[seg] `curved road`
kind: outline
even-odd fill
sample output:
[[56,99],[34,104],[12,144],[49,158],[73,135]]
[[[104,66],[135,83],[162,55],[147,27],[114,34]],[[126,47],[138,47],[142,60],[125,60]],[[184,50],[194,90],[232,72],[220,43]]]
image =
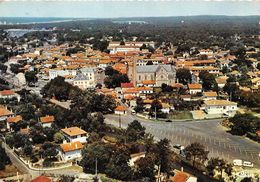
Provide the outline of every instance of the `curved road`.
[[[177,121],[169,123],[161,121],[158,122],[144,119],[138,118],[132,115],[121,115],[121,124],[123,128],[126,128],[129,123],[136,119],[146,128],[146,131],[154,135],[158,139],[166,138],[170,140],[174,144],[180,144],[186,146],[193,142],[198,142],[204,145],[209,152],[210,150],[209,157],[220,157],[225,159],[231,163],[234,159],[241,159],[246,161],[250,161],[254,163],[254,167],[260,169],[260,159],[259,155],[260,151],[260,144],[257,143],[245,138],[246,137],[236,136],[232,135],[226,132],[225,128],[219,124],[219,119],[206,120],[194,121]],[[106,123],[116,125],[114,126],[119,126],[119,115],[105,115]]]

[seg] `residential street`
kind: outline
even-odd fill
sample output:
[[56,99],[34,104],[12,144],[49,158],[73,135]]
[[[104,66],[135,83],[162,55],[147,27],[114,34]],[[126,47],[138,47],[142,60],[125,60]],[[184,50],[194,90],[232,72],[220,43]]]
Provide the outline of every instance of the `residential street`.
[[3,142],[3,147],[5,147],[6,152],[12,162],[17,168],[23,172],[31,175],[32,179],[42,174],[57,175],[57,176],[64,175],[74,176],[78,176],[82,173],[69,169],[66,168],[54,170],[48,170],[38,169],[40,170],[31,169],[20,160],[9,147],[5,146]]
[[[255,167],[258,168],[260,167],[260,157],[258,156],[260,151],[260,145],[250,140],[243,137],[237,136],[232,135],[226,132],[224,127],[219,124],[220,120],[214,119],[210,120],[192,121],[177,121],[170,123],[165,122],[161,121],[156,122],[138,118],[132,115],[121,116],[121,122],[123,128],[127,127],[128,123],[136,119],[145,127],[147,131],[154,135],[158,139],[167,138],[174,144],[180,144],[186,146],[193,142],[197,142],[201,143],[206,146],[206,149],[210,151],[209,157],[219,157],[224,158],[230,162],[231,162],[235,159],[240,159],[253,162]],[[119,127],[119,115],[106,115],[106,123],[112,124]]]

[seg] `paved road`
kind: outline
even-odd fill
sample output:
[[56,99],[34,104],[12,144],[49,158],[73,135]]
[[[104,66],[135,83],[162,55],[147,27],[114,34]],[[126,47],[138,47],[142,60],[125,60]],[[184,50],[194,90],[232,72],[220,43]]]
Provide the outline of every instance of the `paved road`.
[[[219,124],[219,120],[216,119],[200,121],[190,121],[188,122],[178,121],[170,123],[162,122],[149,121],[144,119],[138,118],[132,115],[125,116],[121,116],[121,122],[123,128],[127,127],[128,123],[136,119],[141,122],[142,125],[146,127],[146,130],[152,134],[158,139],[166,138],[170,140],[174,144],[180,144],[186,146],[193,142],[197,142],[201,143],[206,146],[206,149],[210,151],[209,157],[214,157],[218,156],[227,160],[231,162],[235,159],[240,159],[253,162],[256,168],[260,168],[260,157],[258,156],[260,152],[260,145],[257,143],[247,139],[243,137],[237,136],[232,135],[226,132],[224,127]],[[106,115],[106,122],[115,126],[119,126],[119,116],[115,115]]]
[[18,169],[24,173],[29,174],[30,174],[31,178],[32,179],[40,175],[45,173],[46,174],[58,176],[64,175],[75,176],[73,177],[81,175],[82,173],[75,170],[74,170],[67,168],[51,170],[47,170],[39,169],[40,170],[31,169],[23,162],[19,159],[17,155],[15,154],[14,153],[9,147],[4,145],[4,142],[2,142],[2,147],[4,147],[7,154],[12,162]]

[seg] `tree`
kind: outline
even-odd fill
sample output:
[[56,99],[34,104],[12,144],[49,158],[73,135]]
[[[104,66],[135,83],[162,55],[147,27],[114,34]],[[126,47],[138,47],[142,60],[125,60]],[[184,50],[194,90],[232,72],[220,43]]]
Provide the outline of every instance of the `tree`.
[[207,166],[206,167],[208,171],[209,175],[213,177],[215,174],[214,170],[218,171],[219,174],[220,172],[219,179],[219,180],[223,180],[223,172],[227,172],[227,174],[229,177],[232,173],[232,166],[229,164],[223,159],[221,159],[217,157],[218,158],[211,158],[208,162]]
[[10,158],[8,157],[5,151],[5,149],[3,149],[0,145],[0,170],[4,170],[6,165],[11,164]]
[[37,75],[37,72],[33,71],[29,71],[25,72],[25,77],[26,81],[28,84],[35,83],[39,80],[38,79],[36,75]]
[[0,70],[2,73],[6,73],[7,69],[7,66],[3,64],[0,64]]
[[203,71],[199,73],[199,77],[202,82],[202,86],[205,91],[213,90],[216,91],[218,90],[218,86],[216,81],[214,75],[207,72],[207,71]]
[[64,139],[64,137],[62,133],[58,132],[57,131],[54,135],[54,139],[55,143],[62,143]]
[[162,108],[162,105],[160,101],[156,99],[157,100],[153,100],[153,102],[151,104],[150,113],[156,112],[154,113],[157,115],[159,113]]
[[145,157],[141,158],[135,162],[136,167],[137,175],[138,178],[142,177],[143,178],[148,178],[150,182],[151,181],[155,181],[155,174],[156,176],[155,167],[156,157],[155,155],[150,153],[151,154],[147,154]]
[[110,66],[107,66],[109,67],[106,67],[105,71],[105,75],[109,76],[113,76],[114,74],[118,74],[120,73],[116,70],[112,68],[114,67]]
[[139,98],[136,98],[136,106],[134,108],[135,112],[138,113],[142,113],[144,111],[145,107],[144,106],[143,99],[141,97],[137,97]]
[[133,177],[133,172],[131,168],[128,164],[128,163],[130,159],[130,154],[128,149],[124,146],[118,146],[110,159],[108,164],[106,168],[106,173],[107,173],[109,177],[125,181],[126,180],[131,180]]
[[260,129],[260,119],[257,117],[251,114],[247,113],[243,114],[237,114],[233,117],[228,120],[232,123],[231,128],[231,133],[237,135],[244,135],[249,132],[254,133]]
[[193,143],[187,146],[184,151],[185,151],[186,157],[188,160],[192,160],[192,166],[195,167],[195,164],[196,162],[203,163],[208,159],[207,155],[208,156],[209,151],[206,151],[205,148],[202,144],[196,142],[194,143]]
[[185,85],[191,82],[192,76],[189,70],[184,68],[180,68],[182,69],[177,69],[176,74],[176,78],[178,83],[181,83]]
[[22,65],[18,64],[10,64],[10,70],[15,74],[19,73],[20,72],[21,72],[20,68],[22,68]]
[[173,87],[164,83],[161,85],[162,92],[172,92],[173,91]]
[[138,140],[142,139],[144,137],[145,133],[145,127],[144,127],[136,120],[135,120],[129,124],[128,125],[127,129],[126,130],[126,137],[128,142],[136,142]]
[[99,173],[105,173],[108,164],[113,154],[113,152],[115,149],[113,145],[101,143],[100,142],[96,142],[85,146],[82,151],[82,159],[80,163],[80,164],[83,168],[83,171],[86,173],[90,173],[94,174],[95,173],[95,169],[96,161],[97,159],[97,169]]
[[106,77],[104,80],[104,84],[105,84],[107,88],[113,88],[120,87],[121,85],[121,83],[129,83],[130,81],[127,75],[126,74],[122,74],[120,73],[118,74],[114,74],[111,76]]
[[66,100],[71,99],[69,98],[75,95],[71,93],[73,92],[77,93],[81,93],[80,89],[77,87],[73,86],[67,82],[65,82],[65,78],[59,76],[53,79],[49,82],[42,88],[41,93],[43,96],[44,97],[50,97],[50,98],[54,97],[58,100]]
[[169,174],[170,174],[173,169],[173,159],[172,154],[173,154],[170,148],[170,142],[167,138],[161,140],[156,144],[156,148],[155,153],[157,159],[156,160],[156,164],[161,167],[161,172],[163,172]]
[[57,148],[57,146],[49,142],[44,143],[41,147],[41,152],[43,156],[42,157],[46,159],[51,159],[56,157],[58,153]]

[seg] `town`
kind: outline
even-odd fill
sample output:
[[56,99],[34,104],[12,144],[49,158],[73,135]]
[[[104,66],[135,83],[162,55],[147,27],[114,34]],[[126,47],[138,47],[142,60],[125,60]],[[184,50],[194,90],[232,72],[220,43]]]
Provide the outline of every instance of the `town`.
[[[5,30],[1,30],[0,59],[0,126],[2,146],[0,150],[0,174],[5,181],[139,181],[181,181],[185,182],[208,181],[259,181],[260,167],[260,37],[257,33],[251,35],[235,34],[230,36],[235,43],[229,48],[220,45],[198,46],[177,45],[169,41],[159,41],[149,37],[144,40],[141,36],[122,36],[119,41],[115,35],[103,36],[99,39],[92,36],[82,39],[83,31],[74,29],[65,30],[55,27],[42,31],[30,31],[18,36]],[[141,25],[134,22],[128,26],[149,26],[148,22]],[[119,29],[119,33],[124,31]]]

